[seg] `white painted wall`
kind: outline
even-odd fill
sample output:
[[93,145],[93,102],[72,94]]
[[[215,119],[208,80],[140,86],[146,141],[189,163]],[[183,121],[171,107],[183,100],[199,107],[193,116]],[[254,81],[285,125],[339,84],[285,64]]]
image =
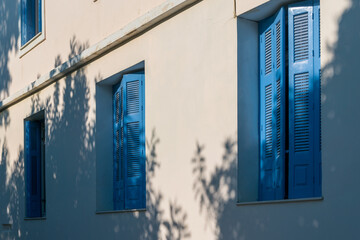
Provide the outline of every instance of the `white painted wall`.
[[[178,206],[181,210],[174,218],[188,227],[182,234],[191,233],[190,239],[356,239],[359,224],[357,220],[360,205],[357,200],[360,194],[356,184],[359,180],[357,154],[360,130],[357,126],[360,116],[354,103],[359,102],[356,81],[359,33],[354,23],[359,21],[359,3],[354,0],[340,2],[333,0],[321,1],[323,87],[322,92],[322,155],[323,169],[322,186],[324,201],[236,206],[237,197],[252,200],[257,192],[252,174],[238,176],[242,162],[237,167],[237,157],[257,160],[256,143],[257,133],[252,134],[256,129],[251,120],[257,118],[257,111],[251,107],[250,97],[256,94],[257,83],[251,84],[251,78],[257,75],[256,58],[247,59],[243,54],[256,46],[256,23],[250,23],[246,20],[234,18],[234,1],[203,0],[62,79],[0,113],[0,224],[13,224],[9,232],[1,225],[0,239],[163,239],[177,233],[171,214],[171,207]],[[66,4],[47,1],[46,40],[22,58],[18,58],[16,25],[9,21],[6,29],[2,21],[0,36],[2,46],[0,53],[2,67],[0,88],[1,98],[10,95],[65,60],[97,42],[160,3],[162,1],[120,1],[112,2],[99,0],[94,3],[90,1],[77,1]],[[148,171],[147,187],[151,193],[146,212],[97,214],[96,210],[107,210],[110,200],[104,196],[111,188],[102,187],[113,178],[106,175],[113,152],[105,140],[109,135],[109,126],[101,126],[110,112],[108,88],[121,72],[139,63],[144,63],[146,93],[146,137],[149,142],[154,128],[160,141],[156,146],[157,161],[160,165],[155,172]],[[47,126],[46,167],[46,194],[47,205],[46,220],[24,220],[23,119],[44,108]],[[196,156],[197,142],[205,147],[201,153],[206,160],[205,185],[201,185],[191,160]],[[6,7],[0,7],[1,16],[12,16],[17,10],[17,3],[6,1]],[[237,1],[237,14],[247,12],[256,6],[253,1]],[[195,198],[195,189],[203,193],[204,203]],[[239,186],[247,187],[247,191],[235,193]],[[123,11],[124,15],[117,13],[115,6]]]

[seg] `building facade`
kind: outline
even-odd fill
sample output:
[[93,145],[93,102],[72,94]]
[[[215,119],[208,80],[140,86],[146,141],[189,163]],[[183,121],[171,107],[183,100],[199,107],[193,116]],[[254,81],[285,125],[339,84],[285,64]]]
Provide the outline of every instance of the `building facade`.
[[360,205],[356,199],[360,192],[355,185],[360,179],[356,171],[359,166],[356,148],[360,140],[360,113],[355,106],[360,97],[356,88],[360,33],[358,25],[360,9],[359,0],[296,1],[292,0],[177,0],[89,1],[5,0],[0,7],[0,222],[0,239],[350,239],[357,239]]

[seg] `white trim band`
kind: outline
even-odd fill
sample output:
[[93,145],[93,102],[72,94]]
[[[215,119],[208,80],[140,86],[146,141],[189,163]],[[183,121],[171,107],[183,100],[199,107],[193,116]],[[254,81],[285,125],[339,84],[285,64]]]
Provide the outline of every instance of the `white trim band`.
[[148,30],[175,14],[202,0],[168,0],[151,10],[142,16],[136,19],[113,34],[107,37],[98,43],[88,48],[78,55],[42,76],[19,91],[0,101],[0,112],[12,105],[18,102],[42,89],[65,76],[67,74],[79,68],[123,43],[131,38]]

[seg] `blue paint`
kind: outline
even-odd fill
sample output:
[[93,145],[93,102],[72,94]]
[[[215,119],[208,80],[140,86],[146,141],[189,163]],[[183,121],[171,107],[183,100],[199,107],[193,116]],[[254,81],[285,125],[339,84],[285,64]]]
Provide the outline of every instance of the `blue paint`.
[[41,0],[21,0],[21,45],[25,44],[30,40],[37,34],[42,31],[42,9]]
[[314,53],[315,51],[314,60],[314,89],[315,97],[314,95],[315,103],[314,107],[315,127],[314,141],[316,143],[314,151],[314,172],[315,180],[314,191],[314,195],[319,197],[322,195],[321,190],[322,169],[321,158],[321,59],[320,61],[321,55],[320,22],[320,4],[319,0],[315,0],[314,3]]
[[284,175],[285,171],[284,167],[285,165],[285,11],[282,7],[275,15],[260,22],[259,26],[260,32],[260,169],[259,200],[266,200],[283,199],[285,194],[285,179]]
[[[288,36],[285,36],[285,8],[280,9],[278,13],[264,20],[259,23],[260,50],[260,167],[259,200],[272,200],[288,198],[296,198],[317,197],[321,196],[321,117],[320,50],[320,11],[319,1],[309,1],[288,5]],[[286,79],[285,56],[285,37],[288,37],[288,79]],[[288,142],[289,153],[288,158],[285,153]],[[288,160],[288,167],[285,166]]]
[[[146,203],[145,168],[145,131],[144,84],[144,74],[128,74],[123,76],[121,83],[114,87],[114,209],[134,209],[145,208]],[[119,163],[116,157],[119,153],[121,154]],[[117,131],[119,132],[121,137],[117,138]],[[117,93],[121,100],[117,101]],[[116,109],[117,103],[119,111]],[[117,139],[121,139],[118,144]],[[122,130],[124,135],[121,135]],[[116,147],[119,143],[119,148]]]
[[304,2],[290,5],[288,9],[289,35],[289,198],[302,198],[320,196],[321,192],[321,165],[320,142],[320,83],[319,79],[320,75],[319,26],[319,16],[315,13],[319,6],[314,8],[312,1]]
[[41,217],[41,167],[41,123],[38,121],[25,121],[25,166],[26,188],[26,213],[27,217]]

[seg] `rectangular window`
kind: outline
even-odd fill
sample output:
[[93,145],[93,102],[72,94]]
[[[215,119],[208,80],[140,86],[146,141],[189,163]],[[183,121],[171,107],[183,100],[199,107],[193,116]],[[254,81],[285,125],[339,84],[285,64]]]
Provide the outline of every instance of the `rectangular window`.
[[40,33],[42,32],[42,4],[43,0],[21,0],[21,46],[25,45],[28,42]]
[[125,74],[121,82],[113,87],[113,155],[113,168],[114,172],[113,177],[113,190],[114,210],[135,209],[140,209],[145,208],[146,191],[145,184],[145,126],[144,122],[145,118],[144,111],[144,74]]
[[46,212],[45,205],[46,207],[45,188],[45,126],[43,117],[38,115],[30,119],[25,121],[25,164],[26,206],[26,217],[32,218],[39,217],[44,217]]
[[260,159],[259,200],[271,200],[316,197],[321,196],[321,153],[320,130],[320,14],[318,1],[308,1],[290,5],[286,8],[282,7],[275,15],[263,20],[259,24],[260,58]]

